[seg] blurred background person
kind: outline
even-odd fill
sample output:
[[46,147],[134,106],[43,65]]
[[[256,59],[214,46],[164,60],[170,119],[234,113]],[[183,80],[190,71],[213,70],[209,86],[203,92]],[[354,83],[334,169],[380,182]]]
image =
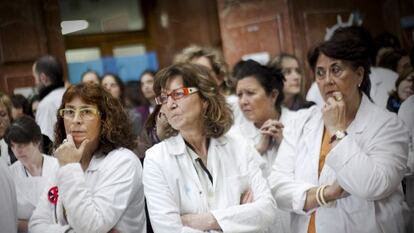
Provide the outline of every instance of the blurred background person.
[[28,222],[40,198],[41,194],[44,190],[49,179],[53,177],[59,167],[57,159],[53,157],[43,154],[40,149],[42,137],[40,129],[33,118],[26,116],[22,116],[14,121],[9,127],[6,132],[5,137],[6,142],[11,148],[18,161],[10,166],[10,171],[16,186],[18,218],[18,228],[19,232],[28,232]]
[[38,105],[40,101],[40,99],[39,95],[36,94],[32,96],[29,99],[29,105],[31,113],[30,115],[35,119],[36,114]]
[[389,98],[387,102],[387,109],[392,112],[398,113],[398,111],[402,103],[410,96],[414,94],[413,84],[414,82],[414,69],[410,67],[407,69],[400,75],[395,84],[395,89],[389,94]]
[[157,103],[162,105],[161,109],[166,115],[169,123],[178,135],[164,140],[147,150],[144,168],[143,182],[152,226],[155,232],[200,232],[204,231],[243,232],[260,232],[266,229],[271,224],[276,206],[260,169],[253,159],[257,152],[251,145],[239,141],[235,138],[225,134],[232,125],[232,118],[231,111],[226,104],[224,96],[220,92],[209,71],[205,67],[189,63],[180,63],[166,68],[158,72],[155,80],[154,89],[157,96]]
[[386,68],[391,70],[399,74],[400,75],[404,72],[402,71],[409,69],[411,66],[410,59],[407,51],[400,49],[396,49],[398,50],[391,50],[384,53],[383,54],[380,59],[378,65],[380,67]]
[[92,70],[87,70],[89,71],[85,71],[81,76],[81,81],[82,83],[86,83],[90,82],[91,83],[100,84],[100,77],[98,73],[96,71]]
[[285,128],[283,141],[269,180],[269,184],[280,207],[292,213],[291,231],[299,233],[314,232],[322,233],[339,232],[393,233],[405,232],[403,194],[401,187],[401,181],[406,171],[408,147],[408,135],[403,124],[395,115],[372,103],[369,96],[370,81],[369,76],[370,67],[369,54],[363,36],[363,29],[355,27],[337,29],[332,38],[312,50],[309,62],[314,71],[319,89],[326,103],[323,108],[312,107]]
[[6,95],[0,92],[0,162],[4,162],[6,165],[10,165],[16,161],[16,159],[10,150],[7,144],[4,139],[5,133],[7,129],[10,125],[12,121],[12,104],[10,98]]
[[60,167],[51,183],[52,190],[56,186],[59,194],[57,200],[51,202],[49,197],[44,193],[29,223],[29,231],[34,233],[41,232],[108,232],[112,229],[116,232],[146,232],[146,224],[144,206],[144,194],[141,180],[142,168],[136,155],[131,151],[135,146],[135,141],[131,139],[133,135],[128,117],[119,101],[114,98],[100,86],[95,84],[80,84],[68,88],[63,97],[55,130],[56,138],[54,155],[58,159]]
[[176,56],[174,60],[175,63],[184,62],[189,62],[197,64],[202,65],[208,68],[212,74],[212,77],[219,87],[220,91],[226,98],[227,103],[229,104],[234,116],[234,124],[240,124],[245,120],[239,108],[237,96],[235,94],[234,85],[234,81],[230,77],[228,64],[226,62],[223,55],[218,50],[211,48],[203,47],[196,45],[192,45],[185,48],[178,54]]
[[301,93],[301,86],[303,78],[301,69],[299,61],[295,56],[290,54],[282,53],[271,60],[268,65],[270,67],[281,70],[282,73],[285,79],[283,91],[284,97],[283,105],[289,109],[295,111],[303,108],[307,108],[313,105],[314,103],[305,100]]
[[139,112],[140,112],[143,118],[144,123],[148,117],[149,114],[152,113],[156,105],[155,100],[155,93],[153,89],[153,86],[156,72],[151,70],[146,70],[141,74],[140,79],[140,90],[137,90],[142,93],[146,100],[146,104],[145,102],[142,107],[139,108]]
[[31,112],[28,100],[22,95],[20,94],[15,94],[10,97],[12,104],[12,119],[15,120],[20,117],[24,115],[29,115],[30,117]]
[[[237,65],[239,68],[237,73],[234,77],[236,80],[236,93],[239,99],[240,108],[244,116],[248,120],[239,125],[234,125],[231,133],[244,137],[255,147],[258,153],[256,158],[262,169],[263,176],[267,179],[271,172],[271,169],[276,157],[279,146],[283,138],[283,132],[284,124],[293,113],[282,105],[284,98],[284,77],[280,70],[262,65],[252,60],[240,61]],[[290,220],[289,213],[281,210],[276,210],[272,226],[269,228],[270,232],[290,232]]]
[[39,126],[41,130],[42,134],[46,135],[53,143],[54,139],[54,128],[56,120],[57,111],[61,102],[62,97],[65,90],[63,76],[63,70],[61,65],[58,60],[54,56],[47,55],[37,59],[33,66],[33,75],[35,78],[35,82],[38,87],[40,101],[38,105],[35,117],[36,121]]
[[125,107],[125,87],[123,81],[115,74],[111,73],[107,73],[102,76],[101,84],[104,88],[106,90],[116,99],[119,101],[127,113],[129,118],[130,119],[132,123],[132,127],[135,138],[137,138],[141,130],[142,124],[142,117],[139,112],[135,111],[134,109],[126,108]]

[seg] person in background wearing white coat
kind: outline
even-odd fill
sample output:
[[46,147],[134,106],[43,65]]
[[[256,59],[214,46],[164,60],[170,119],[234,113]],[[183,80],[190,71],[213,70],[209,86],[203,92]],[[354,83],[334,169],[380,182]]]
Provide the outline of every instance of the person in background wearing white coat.
[[18,223],[18,230],[23,233],[28,231],[28,222],[40,198],[41,194],[46,187],[49,179],[53,177],[59,167],[57,159],[53,157],[44,154],[40,151],[42,136],[40,128],[36,123],[34,119],[28,116],[23,116],[16,119],[9,127],[6,132],[5,139],[7,143],[11,148],[18,161],[14,163],[10,166],[10,172],[13,178],[15,184],[17,197]]
[[328,233],[336,232],[341,233],[401,233],[405,232],[405,225],[402,211],[403,207],[403,196],[401,181],[407,169],[408,133],[397,116],[373,104],[369,97],[369,69],[370,65],[366,45],[360,37],[361,28],[351,26],[350,28],[338,29],[330,40],[321,44],[310,53],[309,61],[314,71],[317,84],[326,103],[323,108],[313,107],[306,111],[291,124],[291,128],[285,127],[284,140],[280,146],[269,184],[279,207],[292,212],[292,232],[303,233],[309,232]]
[[54,126],[56,122],[57,111],[61,102],[63,94],[65,91],[63,76],[63,69],[61,63],[54,57],[50,55],[46,55],[37,59],[33,65],[32,69],[36,84],[38,88],[39,93],[40,101],[38,105],[35,117],[36,121],[40,128],[43,134],[49,138],[53,143],[54,139]]
[[42,195],[38,205],[29,221],[29,232],[33,233],[60,232],[92,233],[121,232],[131,233],[146,232],[146,223],[144,207],[144,195],[141,180],[142,169],[138,157],[130,150],[135,147],[129,120],[119,101],[114,98],[99,85],[87,83],[69,87],[63,97],[55,130],[55,155],[59,161],[60,167],[50,185]]
[[[283,138],[283,133],[284,123],[295,114],[282,105],[284,98],[284,78],[280,70],[270,68],[262,65],[252,60],[238,62],[237,66],[239,67],[237,74],[233,77],[237,80],[236,87],[236,92],[239,98],[239,106],[247,120],[239,125],[234,125],[231,130],[232,134],[244,137],[255,147],[258,153],[256,157],[265,178],[269,176],[278,151],[279,146]],[[277,210],[272,225],[269,230],[270,232],[281,233],[286,233],[290,232],[290,220],[289,213],[285,211]]]
[[176,131],[176,135],[166,139],[147,150],[143,175],[144,188],[152,227],[156,233],[217,231],[230,232],[262,232],[267,229],[274,217],[275,203],[268,186],[257,163],[253,158],[258,155],[253,146],[226,134],[232,123],[231,111],[226,104],[224,96],[220,93],[219,88],[212,78],[210,72],[203,66],[187,63],[181,63],[166,68],[157,73],[154,86],[157,104],[162,104],[162,110],[165,114],[170,125]]

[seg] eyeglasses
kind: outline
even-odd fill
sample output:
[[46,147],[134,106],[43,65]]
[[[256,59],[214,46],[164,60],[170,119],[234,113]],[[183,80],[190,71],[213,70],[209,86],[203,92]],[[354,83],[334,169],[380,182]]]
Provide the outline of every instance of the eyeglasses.
[[79,109],[68,108],[60,109],[59,111],[59,115],[65,119],[69,120],[73,120],[76,116],[78,113],[79,115],[79,117],[83,120],[91,120],[95,118],[96,116],[100,115],[100,113],[98,109],[90,107],[87,107],[83,108],[77,108]]
[[155,100],[156,104],[161,105],[167,103],[169,95],[170,96],[171,96],[173,100],[177,100],[196,92],[198,92],[198,88],[192,87],[182,87],[184,88],[179,88],[172,91],[168,95],[167,93],[163,93],[159,96],[155,98]]

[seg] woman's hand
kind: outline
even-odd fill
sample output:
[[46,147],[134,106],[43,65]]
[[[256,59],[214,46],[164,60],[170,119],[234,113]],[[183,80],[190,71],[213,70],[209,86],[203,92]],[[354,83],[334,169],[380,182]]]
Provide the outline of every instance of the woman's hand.
[[221,228],[218,223],[214,216],[211,213],[207,212],[209,213],[193,214],[186,214],[181,216],[182,224],[185,226],[203,231],[210,230],[221,230]]
[[327,186],[324,191],[324,196],[326,201],[328,202],[343,198],[349,196],[349,194],[341,187],[337,181],[336,181],[331,185]]
[[334,92],[333,97],[329,97],[326,102],[325,106],[322,109],[323,118],[324,124],[326,128],[331,135],[335,134],[336,131],[341,130],[346,130],[346,108],[342,93],[338,92]]
[[253,196],[253,191],[250,189],[249,189],[243,193],[240,198],[240,202],[241,206],[243,204],[252,203],[254,199]]
[[278,145],[280,144],[283,139],[283,131],[284,125],[280,122],[278,120],[274,120],[270,119],[264,123],[260,129],[262,134],[270,136],[277,144]]
[[77,149],[72,136],[72,135],[68,134],[67,136],[67,140],[63,142],[62,143],[56,150],[54,153],[55,157],[58,159],[60,166],[63,166],[70,163],[76,163],[80,162],[86,146],[89,142],[89,140],[85,139]]

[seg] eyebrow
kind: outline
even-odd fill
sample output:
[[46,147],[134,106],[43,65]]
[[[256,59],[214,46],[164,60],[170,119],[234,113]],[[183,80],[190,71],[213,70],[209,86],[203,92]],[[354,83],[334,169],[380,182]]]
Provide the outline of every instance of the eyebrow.
[[[95,107],[92,105],[81,105],[83,106],[79,106],[79,108],[86,108]],[[74,109],[78,107],[71,105],[70,105],[65,105],[65,108],[73,108]]]

